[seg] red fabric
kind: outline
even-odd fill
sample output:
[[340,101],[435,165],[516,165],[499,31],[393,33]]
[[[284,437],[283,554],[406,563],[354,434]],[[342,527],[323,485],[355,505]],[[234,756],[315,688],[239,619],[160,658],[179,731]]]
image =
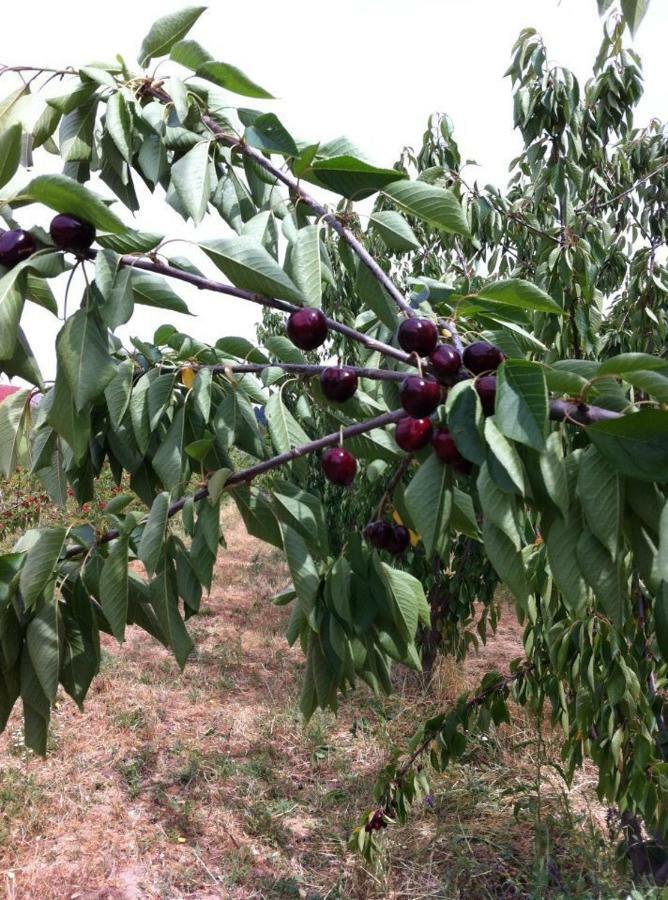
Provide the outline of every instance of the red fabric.
[[16,387],[16,386],[0,384],[0,402],[2,402],[6,397],[11,395],[18,391],[20,388]]

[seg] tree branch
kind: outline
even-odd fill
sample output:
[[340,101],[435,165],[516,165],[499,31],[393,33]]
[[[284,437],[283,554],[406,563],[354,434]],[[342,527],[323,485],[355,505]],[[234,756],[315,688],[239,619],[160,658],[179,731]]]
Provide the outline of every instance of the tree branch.
[[[282,312],[291,313],[302,308],[288,302],[231,286],[211,279],[178,269],[156,260],[150,261],[126,254],[119,259],[121,265],[157,274],[187,283],[201,290],[207,290],[232,296],[266,307],[275,309]],[[327,317],[328,328],[356,341],[371,350],[382,353],[408,365],[415,366],[414,357],[401,350],[367,335],[333,319]],[[97,252],[92,250],[86,255],[93,260]]]
[[[318,375],[332,366],[324,365],[299,364],[275,362],[261,364],[247,363],[208,366],[203,364],[186,364],[185,368],[190,368],[196,371],[207,368],[216,374],[223,374],[230,372],[237,374],[259,373],[272,368],[279,368],[290,374],[310,376]],[[351,366],[347,365],[343,367],[354,373],[361,378],[384,381],[403,381],[406,377],[406,373],[389,370]]]
[[[238,484],[250,482],[257,477],[280,466],[319,450],[338,444],[341,439],[351,438],[377,428],[382,428],[395,423],[408,415],[402,408],[360,423],[355,424],[299,446],[248,468],[239,470],[231,475],[225,483],[224,489],[228,490]],[[63,558],[71,559],[84,554],[119,537],[120,532],[116,529],[112,529],[100,536],[93,544],[86,547],[71,547],[66,550]],[[207,485],[193,494],[181,498],[170,505],[167,518],[172,518],[182,510],[188,500],[192,499],[196,502],[205,499],[210,492]],[[145,524],[145,519],[139,524]]]

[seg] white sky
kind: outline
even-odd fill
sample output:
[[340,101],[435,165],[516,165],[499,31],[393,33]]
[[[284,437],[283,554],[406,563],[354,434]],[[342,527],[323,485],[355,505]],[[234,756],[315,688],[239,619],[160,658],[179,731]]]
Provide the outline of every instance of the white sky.
[[[595,0],[371,0],[339,0],[334,4],[300,0],[254,0],[244,3],[210,0],[209,7],[191,33],[215,58],[235,64],[278,97],[279,101],[230,101],[274,110],[298,139],[325,140],[345,133],[378,165],[391,165],[405,144],[419,145],[429,113],[439,110],[450,114],[463,157],[476,159],[481,165],[475,176],[483,182],[505,183],[508,163],[520,145],[512,129],[512,105],[509,80],[502,77],[510,59],[510,49],[521,28],[532,25],[544,36],[552,62],[571,68],[582,82],[588,77],[603,34]],[[120,51],[133,66],[141,40],[155,18],[190,4],[185,0],[116,0],[104,5],[94,0],[32,0],[24,4],[13,2],[3,12],[2,63],[61,67],[112,58]],[[130,326],[130,333],[149,338],[157,326],[166,321],[211,343],[224,334],[252,335],[258,309],[233,298],[206,295],[176,286],[197,318],[188,318],[140,307]],[[638,110],[637,121],[667,117],[668,97],[664,52],[668,35],[668,2],[653,0],[634,44],[643,60],[647,90]],[[54,341],[59,322],[29,303],[23,323],[47,379],[55,370]],[[193,230],[164,204],[149,195],[134,225],[175,237],[193,237]],[[18,217],[23,225],[48,224],[50,215],[28,206]],[[217,237],[224,227],[219,219],[208,219],[198,229],[200,236]],[[191,254],[191,247],[176,244],[170,249],[173,254]],[[0,97],[10,91],[9,77],[0,80]],[[118,212],[130,222],[132,217],[118,204]]]

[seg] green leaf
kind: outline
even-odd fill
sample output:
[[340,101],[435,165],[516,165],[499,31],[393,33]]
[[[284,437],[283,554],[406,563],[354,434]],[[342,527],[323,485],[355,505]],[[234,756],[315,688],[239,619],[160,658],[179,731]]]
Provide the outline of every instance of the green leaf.
[[172,289],[165,279],[160,276],[155,276],[133,271],[131,277],[131,286],[135,303],[156,308],[165,309],[184,314],[190,315],[190,311],[185,303]]
[[14,472],[16,466],[25,429],[25,420],[26,414],[29,409],[30,390],[20,390],[0,401],[0,472],[8,479]]
[[407,221],[397,211],[387,210],[374,212],[370,218],[370,225],[380,236],[388,248],[396,252],[408,252],[412,250],[419,249],[420,245],[413,231]]
[[161,234],[128,230],[121,234],[97,234],[96,242],[103,248],[108,249],[120,254],[129,254],[138,252],[143,253],[154,249],[165,237]]
[[364,305],[371,309],[382,323],[393,332],[397,330],[398,318],[396,306],[386,291],[379,283],[362,261],[358,260],[356,266],[356,277],[355,290]]
[[621,6],[623,15],[632,35],[634,36],[639,26],[647,11],[649,4],[649,0],[621,0]]
[[195,72],[197,76],[209,81],[233,93],[249,97],[265,99],[274,99],[271,94],[248,78],[241,70],[232,65],[214,60],[196,41],[181,41],[172,48],[170,55],[173,60]]
[[[309,442],[309,437],[286,406],[279,391],[271,396],[265,407],[265,412],[270,436],[276,452],[280,454]],[[304,473],[306,463],[302,460],[295,460],[294,465],[297,471]]]
[[477,480],[477,486],[481,508],[485,517],[508,537],[517,551],[521,550],[522,540],[517,513],[515,498],[502,490],[491,479],[487,463],[482,463]]
[[26,634],[27,647],[35,673],[46,698],[51,702],[55,700],[59,678],[60,662],[62,654],[58,600],[53,591],[50,596],[41,602],[34,617],[30,621]]
[[622,515],[622,496],[620,480],[616,471],[610,467],[604,458],[594,446],[590,446],[581,457],[578,475],[577,489],[585,518],[591,532],[606,548],[613,559],[617,556]]
[[664,370],[668,370],[668,362],[665,358],[655,357],[645,353],[622,353],[612,357],[604,362],[598,367],[597,376],[610,375],[616,375],[625,376],[626,374],[641,371]]
[[654,603],[654,618],[657,643],[665,664],[668,662],[668,581],[664,581]]
[[487,285],[478,291],[476,296],[483,300],[502,304],[523,309],[558,314],[564,313],[561,308],[546,292],[529,282],[519,279],[508,279]]
[[158,495],[153,502],[148,519],[142,533],[138,548],[138,556],[144,564],[149,577],[153,576],[158,567],[162,554],[167,528],[170,500],[168,492],[163,492]]
[[176,490],[182,487],[184,461],[183,457],[184,429],[184,410],[182,406],[177,412],[152,461],[153,467],[165,488],[171,491]]
[[47,104],[34,125],[32,133],[32,141],[33,149],[36,149],[43,145],[54,133],[60,122],[62,115],[61,111]]
[[624,374],[624,380],[639,390],[642,391],[662,404],[668,404],[668,377],[658,372],[652,371],[641,370],[630,373]]
[[267,113],[253,118],[252,124],[245,129],[244,136],[246,143],[258,149],[272,153],[278,153],[287,157],[295,157],[299,156],[299,150],[292,137],[274,113]]
[[111,423],[114,428],[118,429],[129,407],[132,391],[132,384],[134,372],[134,364],[132,360],[124,360],[117,368],[115,374],[106,387],[104,392]]
[[266,250],[250,238],[246,237],[204,242],[200,245],[204,251],[236,287],[291,302],[302,304],[304,299],[300,291]]
[[191,217],[195,225],[200,224],[206,212],[210,193],[209,166],[209,141],[201,141],[194,146],[171,167],[172,183],[185,210]]
[[594,424],[587,428],[587,435],[610,464],[626,475],[645,481],[656,481],[663,483],[668,482],[668,412],[650,409],[646,409],[639,412],[625,415],[617,419]]
[[565,518],[568,516],[570,501],[569,490],[563,458],[563,451],[560,434],[555,431],[548,436],[544,453],[539,454],[539,465],[544,487],[550,499]]
[[665,504],[661,515],[659,531],[659,546],[656,561],[656,568],[659,578],[668,584],[668,499]]
[[506,437],[534,448],[539,451],[543,450],[548,429],[548,397],[543,367],[537,363],[521,360],[510,360],[503,363],[497,371],[497,391],[495,411],[495,421],[500,430]]
[[87,161],[91,159],[93,147],[93,139],[98,101],[98,96],[92,96],[84,103],[74,109],[63,117],[60,128],[60,151],[63,161],[68,162]]
[[578,564],[577,553],[577,541],[580,530],[577,520],[560,516],[556,516],[549,526],[545,538],[548,558],[554,582],[563,595],[565,604],[570,611],[577,614],[581,612],[586,602],[587,596],[587,589]]
[[194,646],[179,611],[178,602],[177,580],[172,560],[164,555],[159,571],[149,585],[149,592],[151,603],[156,613],[159,623],[181,669],[183,668]]
[[306,619],[315,627],[315,613],[320,583],[320,577],[314,559],[308,551],[305,541],[295,530],[284,523],[280,523],[280,527],[283,538],[283,543],[299,606]]
[[38,532],[32,532],[36,537],[27,550],[26,559],[21,571],[19,585],[25,606],[28,609],[34,605],[43,592],[50,580],[55,577],[55,569],[65,540],[66,530],[60,527],[42,529]]
[[130,164],[132,157],[132,119],[126,101],[121,92],[117,91],[107,101],[105,126],[108,132],[121,155],[126,162]]
[[577,541],[577,558],[580,569],[587,583],[591,586],[604,613],[608,616],[615,627],[621,628],[626,617],[628,597],[620,562],[615,562],[605,548],[588,529],[584,529]]
[[508,587],[524,609],[527,603],[529,590],[522,554],[515,549],[510,539],[490,521],[485,519],[483,523],[483,539],[486,552],[499,577]]
[[397,623],[401,628],[406,639],[412,642],[417,631],[418,624],[428,627],[430,623],[430,611],[422,583],[408,572],[396,569],[382,562],[380,568],[381,576],[386,587],[393,598],[400,618]]
[[100,580],[100,601],[102,609],[114,636],[120,644],[124,641],[126,623],[128,616],[128,545],[127,538],[120,538],[112,542],[108,557],[105,559]]
[[[489,452],[495,457],[515,489],[522,495],[526,495],[526,477],[521,459],[516,449],[499,430],[495,422],[495,417],[489,417],[485,420],[484,429],[485,437],[489,447]],[[492,478],[495,472],[491,469]]]
[[116,373],[109,351],[108,335],[95,310],[83,308],[69,317],[56,339],[57,358],[63,369],[72,392],[76,409],[80,411],[91,401],[99,397]]
[[290,244],[290,273],[295,284],[303,296],[305,305],[316,308],[320,308],[322,304],[322,288],[323,270],[320,246],[319,228],[315,225],[308,225],[298,230],[296,240]]
[[468,225],[459,201],[451,191],[420,182],[412,182],[403,180],[392,185],[388,185],[384,190],[391,200],[410,214],[417,217],[438,229],[457,234],[467,234],[469,230]]
[[22,141],[22,127],[20,123],[16,123],[0,134],[0,188],[8,183],[17,171],[21,159]]
[[13,268],[0,278],[0,360],[9,360],[15,355],[21,317],[24,305],[23,293],[18,282],[19,273]]
[[14,201],[27,201],[40,203],[58,212],[71,214],[89,222],[102,231],[117,233],[125,231],[125,226],[98,196],[76,181],[64,175],[53,174],[39,176],[33,179]]
[[464,381],[457,384],[447,393],[446,410],[448,427],[459,450],[465,458],[478,465],[484,461],[486,454],[486,449],[483,437],[483,427],[484,419],[479,399],[471,381]]
[[326,188],[340,195],[352,200],[361,200],[369,196],[399,180],[405,180],[405,176],[400,172],[394,169],[379,168],[349,154],[324,159],[318,160],[312,163],[310,171],[314,175],[317,182]]
[[152,58],[164,56],[187,34],[207,7],[201,6],[187,8],[160,18],[151,27],[143,41],[138,59],[140,65],[145,68]]
[[436,553],[442,556],[448,539],[448,526],[452,505],[452,492],[449,485],[450,479],[448,469],[433,452],[421,465],[418,471],[411,481],[404,495],[405,502],[416,529],[424,543],[427,555],[430,559]]

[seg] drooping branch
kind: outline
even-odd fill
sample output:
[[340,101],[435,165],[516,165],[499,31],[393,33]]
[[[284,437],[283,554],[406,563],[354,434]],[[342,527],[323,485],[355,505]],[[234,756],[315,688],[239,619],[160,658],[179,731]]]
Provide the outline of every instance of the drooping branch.
[[408,316],[415,316],[416,312],[404,298],[393,282],[349,228],[342,223],[335,213],[331,212],[322,204],[302,187],[300,180],[288,172],[277,167],[259,151],[226,132],[210,116],[204,115],[203,120],[209,129],[215,134],[218,141],[241,153],[288,187],[292,195],[296,196],[345,241],[353,252],[400,309]]
[[[297,198],[341,237],[402,312],[411,317],[417,314],[406,300],[388,275],[366,249],[362,243],[342,221],[302,187],[300,180],[289,172],[278,167],[260,151],[250,146],[237,136],[229,133],[219,125],[210,114],[204,113],[201,120],[219,142],[239,152],[262,168],[276,180],[287,186],[292,196]],[[144,93],[154,97],[164,103],[171,103],[172,99],[162,87],[148,82],[144,88]]]
[[[215,374],[225,374],[229,373],[240,374],[258,374],[273,368],[279,368],[287,373],[296,375],[313,376],[319,375],[331,366],[323,365],[318,365],[273,362],[264,364],[246,363],[238,363],[227,365],[222,364],[210,366],[195,364],[186,366],[196,371],[207,368]],[[401,381],[406,378],[406,373],[388,370],[345,365],[346,369],[361,378],[384,381]]]
[[[192,273],[181,270],[157,260],[143,259],[130,255],[120,257],[120,265],[157,274],[187,283],[197,288],[236,297],[265,307],[275,309],[289,314],[301,308],[286,301],[266,296],[262,294],[245,290]],[[413,356],[384,342],[375,339],[349,326],[327,317],[328,328],[357,342],[374,352],[379,352],[408,365],[415,366],[415,360]],[[95,257],[97,251],[89,251],[88,255],[91,259]]]
[[[234,472],[225,483],[225,491],[239,484],[251,482],[257,477],[281,466],[322,449],[336,445],[341,439],[345,440],[378,428],[383,428],[395,423],[408,415],[402,408],[360,423],[355,424],[284,452],[247,468]],[[119,537],[120,533],[117,529],[112,529],[97,538],[93,544],[86,547],[71,547],[66,550],[63,558],[70,559],[89,553],[98,546],[103,545]],[[192,495],[184,496],[170,505],[167,518],[171,518],[179,513],[190,499],[196,502],[205,499],[209,493],[209,486],[204,486]]]
[[[468,710],[483,705],[492,695],[505,691],[516,681],[527,674],[533,667],[530,663],[526,663],[516,671],[500,678],[488,687],[480,691],[464,703],[464,708]],[[406,761],[397,771],[395,780],[400,781],[409,771],[415,763],[429,748],[440,729],[430,730]]]

